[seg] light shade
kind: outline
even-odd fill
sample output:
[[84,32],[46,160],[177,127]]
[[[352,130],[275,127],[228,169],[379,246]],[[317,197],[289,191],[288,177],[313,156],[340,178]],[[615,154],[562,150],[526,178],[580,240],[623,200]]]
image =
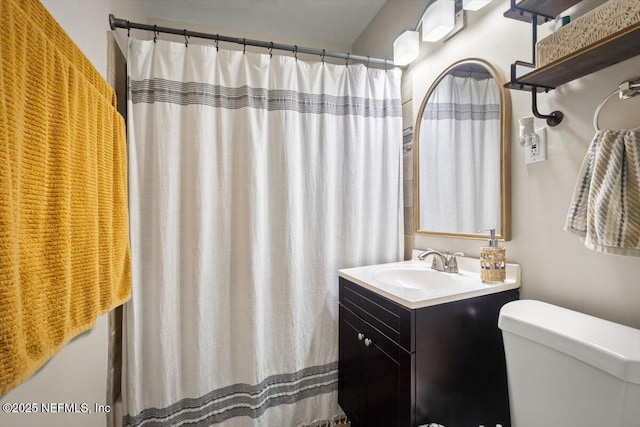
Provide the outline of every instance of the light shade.
[[422,17],[422,41],[435,42],[443,38],[454,29],[455,23],[455,0],[437,0],[429,6]]
[[463,0],[463,9],[473,11],[478,10],[485,6],[493,0]]
[[415,60],[419,54],[419,36],[417,31],[406,30],[396,38],[393,44],[394,65],[399,66],[407,65]]

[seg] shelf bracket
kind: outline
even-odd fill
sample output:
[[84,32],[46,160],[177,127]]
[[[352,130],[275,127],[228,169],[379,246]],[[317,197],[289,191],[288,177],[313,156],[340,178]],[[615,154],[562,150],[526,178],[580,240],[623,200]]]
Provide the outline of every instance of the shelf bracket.
[[547,124],[551,127],[556,126],[562,122],[564,116],[562,112],[557,110],[548,115],[541,114],[538,110],[537,103],[537,92],[536,88],[532,88],[531,93],[532,91],[532,111],[535,117],[542,119],[546,119]]
[[[517,74],[517,66],[524,66],[530,68],[535,68],[536,58],[537,28],[538,22],[538,13],[529,11],[519,8],[515,4],[515,0],[511,0],[511,10],[518,10],[521,14],[526,12],[531,16],[532,34],[532,61],[529,63],[522,61],[515,61],[511,66],[511,81],[505,86],[511,89],[526,90],[530,90],[532,95],[532,111],[535,117],[541,119],[546,119],[547,124],[551,127],[557,126],[562,121],[564,116],[562,112],[558,111],[554,111],[548,115],[542,114],[538,111],[537,100],[537,95],[540,90],[546,92],[555,88],[539,85],[523,84],[518,81]],[[552,17],[544,16],[544,22],[546,22]]]
[[515,61],[511,66],[511,80],[504,86],[507,88],[517,90],[530,91],[532,95],[532,111],[535,117],[542,119],[546,119],[548,125],[551,127],[557,126],[563,120],[564,114],[560,111],[553,111],[550,115],[541,114],[538,109],[537,102],[537,94],[540,92],[547,92],[554,89],[553,87],[538,85],[534,84],[520,83],[517,77],[517,67],[522,66],[530,68],[534,68],[534,64],[521,61]]

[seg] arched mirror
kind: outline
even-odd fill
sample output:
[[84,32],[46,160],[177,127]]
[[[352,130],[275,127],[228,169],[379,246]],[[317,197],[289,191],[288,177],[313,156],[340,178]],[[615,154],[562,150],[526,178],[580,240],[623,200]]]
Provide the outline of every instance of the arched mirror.
[[511,108],[509,94],[503,87],[504,80],[496,68],[486,61],[478,59],[465,59],[451,65],[439,75],[428,91],[419,110],[414,140],[415,229],[417,234],[470,238],[485,238],[487,233],[480,230],[495,228],[499,239],[507,241],[510,237],[510,138]]

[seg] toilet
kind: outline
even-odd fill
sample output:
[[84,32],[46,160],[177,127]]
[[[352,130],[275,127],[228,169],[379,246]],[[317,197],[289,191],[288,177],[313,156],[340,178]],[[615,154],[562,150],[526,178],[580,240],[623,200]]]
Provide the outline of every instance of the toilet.
[[512,427],[600,427],[640,427],[640,330],[542,302],[531,300],[519,300],[504,304],[499,315],[498,326],[502,331],[506,360]]

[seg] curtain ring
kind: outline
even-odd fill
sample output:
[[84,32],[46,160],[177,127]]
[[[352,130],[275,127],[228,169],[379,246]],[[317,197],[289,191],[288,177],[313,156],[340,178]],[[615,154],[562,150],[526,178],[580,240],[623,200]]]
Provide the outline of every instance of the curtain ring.
[[129,39],[130,35],[130,22],[129,20],[125,21],[127,22],[127,36]]
[[243,54],[246,54],[246,38],[243,38]]
[[387,70],[387,60],[385,57],[384,62],[384,68],[386,72]]
[[215,44],[216,50],[217,52],[219,49],[219,34],[216,34]]
[[272,57],[272,53],[274,44],[271,40],[270,44],[269,53],[270,58]]
[[350,59],[350,53],[347,53],[347,54],[346,64],[344,64],[348,67]]
[[184,29],[184,33],[183,34],[185,38],[185,47],[188,47],[188,42],[187,29]]
[[154,25],[153,29],[154,35],[153,42],[156,43],[157,39],[158,32],[157,31],[157,25]]
[[324,49],[322,49],[323,53],[322,55],[321,62],[324,63],[325,61],[326,50]]
[[365,65],[367,69],[368,68],[369,68],[370,61],[371,57],[369,56],[367,56],[367,61]]
[[298,46],[296,45],[294,45],[295,50],[294,51],[294,56],[297,62],[297,60]]

